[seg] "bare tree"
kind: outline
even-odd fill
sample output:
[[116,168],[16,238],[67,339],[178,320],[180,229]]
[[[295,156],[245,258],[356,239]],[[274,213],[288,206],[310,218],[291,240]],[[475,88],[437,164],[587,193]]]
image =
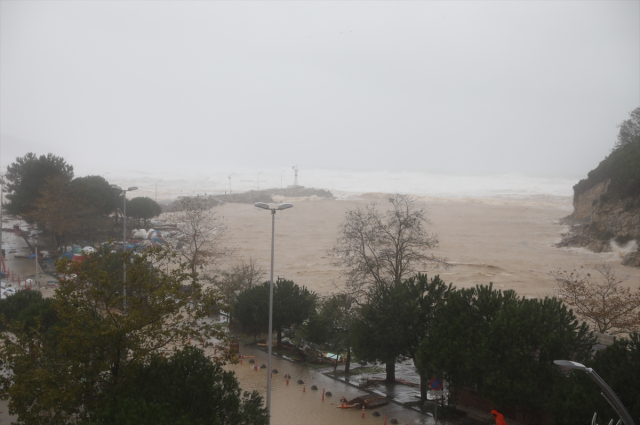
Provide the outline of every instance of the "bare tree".
[[196,198],[184,198],[182,202],[183,210],[170,215],[167,221],[176,228],[168,234],[169,238],[175,245],[175,249],[186,259],[190,266],[195,280],[198,265],[203,267],[207,265],[214,264],[220,259],[230,256],[233,250],[225,246],[227,229],[221,217],[200,199]]
[[250,257],[248,261],[243,259],[237,264],[226,270],[224,270],[215,275],[208,275],[203,277],[214,285],[218,289],[224,300],[229,314],[229,322],[232,322],[233,307],[237,299],[238,294],[245,290],[250,289],[261,283],[265,273],[261,266],[257,264],[256,260]]
[[387,197],[391,209],[382,212],[375,202],[347,212],[345,220],[341,225],[338,239],[330,254],[334,256],[336,266],[342,267],[347,287],[362,296],[373,285],[381,285],[396,284],[416,273],[425,271],[431,266],[448,265],[445,259],[437,257],[428,251],[438,246],[437,236],[427,231],[425,227],[429,224],[426,208],[418,205],[415,199],[408,195],[394,194]]
[[575,270],[573,272],[559,271],[552,273],[556,280],[555,292],[566,304],[575,309],[576,315],[584,320],[599,332],[615,335],[640,330],[640,289],[634,292],[628,287],[619,286],[625,279],[615,274],[610,265],[603,263],[594,266],[599,276],[597,280],[589,273],[580,272]]

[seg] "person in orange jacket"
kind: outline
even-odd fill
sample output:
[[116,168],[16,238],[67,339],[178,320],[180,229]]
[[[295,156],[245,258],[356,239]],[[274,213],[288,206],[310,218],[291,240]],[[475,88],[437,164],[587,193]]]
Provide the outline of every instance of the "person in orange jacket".
[[495,410],[492,410],[491,413],[493,416],[495,420],[496,425],[507,425],[503,415]]

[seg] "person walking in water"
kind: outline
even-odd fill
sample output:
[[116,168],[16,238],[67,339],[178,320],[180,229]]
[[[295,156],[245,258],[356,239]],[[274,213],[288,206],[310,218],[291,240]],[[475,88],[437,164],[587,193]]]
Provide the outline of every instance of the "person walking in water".
[[507,425],[503,415],[495,410],[493,410],[492,409],[491,414],[494,418],[495,422],[496,425]]

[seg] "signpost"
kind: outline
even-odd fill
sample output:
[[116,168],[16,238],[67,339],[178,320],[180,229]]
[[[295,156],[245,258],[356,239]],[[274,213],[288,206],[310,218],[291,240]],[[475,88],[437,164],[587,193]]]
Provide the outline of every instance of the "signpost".
[[[432,390],[437,391],[442,390],[443,386],[443,383],[441,379],[436,378],[432,378],[429,383],[429,387],[430,386]],[[437,397],[436,395],[435,408],[435,424],[437,425],[438,421],[437,420]]]

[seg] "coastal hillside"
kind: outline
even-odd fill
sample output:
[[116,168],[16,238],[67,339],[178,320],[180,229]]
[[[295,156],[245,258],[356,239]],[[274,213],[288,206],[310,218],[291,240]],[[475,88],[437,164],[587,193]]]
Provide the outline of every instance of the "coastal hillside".
[[[640,242],[640,133],[640,126],[634,131],[629,132],[627,123],[632,120],[628,120],[621,125],[621,134],[613,151],[593,170],[589,172],[587,178],[579,181],[574,187],[573,213],[565,219],[565,224],[571,224],[571,231],[558,246],[570,246],[585,247],[595,252],[605,252],[615,250],[621,253],[623,265],[640,268],[640,252],[638,246]],[[633,120],[635,114],[640,116],[640,107],[631,114]]]

